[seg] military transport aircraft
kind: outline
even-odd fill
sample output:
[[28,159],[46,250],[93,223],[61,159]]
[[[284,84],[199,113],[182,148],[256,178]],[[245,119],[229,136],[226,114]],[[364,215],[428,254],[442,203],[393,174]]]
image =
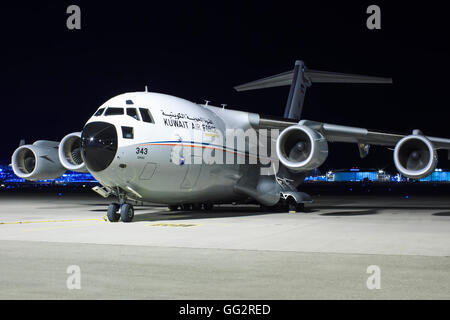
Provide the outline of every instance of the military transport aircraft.
[[[102,104],[85,125],[82,131],[68,134],[59,142],[40,140],[30,145],[20,145],[12,155],[12,167],[16,175],[27,180],[56,179],[67,170],[82,172],[90,172],[101,185],[93,189],[104,197],[115,196],[117,201],[109,205],[107,216],[110,221],[131,222],[134,216],[133,202],[137,201],[167,204],[171,210],[211,209],[214,204],[250,201],[256,202],[266,207],[284,206],[293,210],[311,201],[311,196],[297,190],[309,170],[319,167],[327,159],[329,142],[355,143],[358,147],[362,158],[368,154],[370,145],[395,147],[393,160],[399,172],[408,178],[421,178],[431,174],[437,165],[437,149],[450,149],[450,139],[425,136],[419,129],[406,136],[372,131],[362,128],[337,125],[301,119],[302,108],[306,90],[311,84],[319,82],[385,84],[393,83],[391,79],[320,71],[308,69],[302,61],[296,61],[294,70],[234,87],[238,91],[290,85],[290,90],[283,118],[279,119],[261,116],[255,113],[243,112],[205,104],[197,104],[174,96],[146,91],[120,94]],[[239,135],[226,139],[231,133],[239,133],[244,142],[236,145]],[[275,152],[268,152],[273,143]],[[260,151],[268,144],[266,152]]]

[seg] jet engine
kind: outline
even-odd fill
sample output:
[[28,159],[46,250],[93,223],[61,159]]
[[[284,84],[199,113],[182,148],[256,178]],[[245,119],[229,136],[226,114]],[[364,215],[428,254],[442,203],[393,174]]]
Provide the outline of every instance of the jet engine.
[[282,131],[277,140],[276,149],[278,158],[282,164],[292,171],[308,171],[319,167],[326,159],[328,155],[328,144],[324,136],[320,132],[303,125],[293,125]]
[[59,160],[64,167],[68,170],[79,172],[88,172],[88,171],[84,162],[81,155],[81,132],[75,132],[67,135],[62,139],[60,143],[58,152],[59,156]]
[[412,135],[405,137],[398,142],[394,150],[394,162],[399,173],[406,177],[417,179],[423,178],[431,174],[434,170],[438,161],[436,152],[432,143],[426,137],[419,135]]
[[12,156],[12,167],[15,174],[19,177],[24,179],[33,181],[40,180],[55,179],[61,176],[66,170],[60,163],[58,155],[58,142],[51,141],[39,140],[30,145],[23,145],[16,149]]

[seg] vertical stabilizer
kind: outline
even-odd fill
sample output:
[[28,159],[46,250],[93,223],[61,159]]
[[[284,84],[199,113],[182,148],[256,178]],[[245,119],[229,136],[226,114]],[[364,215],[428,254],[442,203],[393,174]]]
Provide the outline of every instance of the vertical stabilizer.
[[298,120],[300,120],[305,96],[306,90],[311,84],[304,76],[305,66],[302,60],[296,60],[293,72],[293,76],[289,94],[287,102],[284,113],[284,118]]

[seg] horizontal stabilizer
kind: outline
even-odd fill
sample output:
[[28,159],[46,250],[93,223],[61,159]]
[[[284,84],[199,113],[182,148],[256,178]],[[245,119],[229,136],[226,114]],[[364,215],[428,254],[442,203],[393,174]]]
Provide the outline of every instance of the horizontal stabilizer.
[[[341,73],[304,69],[304,77],[308,80],[313,83],[363,83],[386,84],[392,84],[392,79],[390,78],[376,77],[360,75]],[[293,80],[294,70],[264,78],[234,87],[235,90],[239,91],[243,91],[275,87],[291,85]]]

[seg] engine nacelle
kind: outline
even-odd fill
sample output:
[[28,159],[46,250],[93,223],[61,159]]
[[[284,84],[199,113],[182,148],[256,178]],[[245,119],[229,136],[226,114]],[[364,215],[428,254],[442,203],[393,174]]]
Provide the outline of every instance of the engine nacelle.
[[33,145],[23,145],[16,149],[12,156],[12,167],[15,174],[19,177],[24,179],[33,181],[40,180],[55,179],[61,176],[66,170],[60,163],[58,155],[58,142],[41,140],[33,143]]
[[58,151],[59,155],[59,160],[64,167],[68,170],[79,172],[88,172],[88,171],[84,162],[81,155],[81,132],[75,132],[67,135],[61,140]]
[[435,169],[438,161],[436,152],[433,145],[426,137],[419,135],[412,135],[405,137],[398,142],[394,150],[394,162],[399,173],[406,177],[417,179],[423,178],[431,174]]
[[277,140],[276,149],[278,157],[281,163],[289,169],[295,171],[308,171],[316,168],[323,164],[328,155],[328,144],[324,136],[319,132],[303,125],[294,125],[282,131]]

